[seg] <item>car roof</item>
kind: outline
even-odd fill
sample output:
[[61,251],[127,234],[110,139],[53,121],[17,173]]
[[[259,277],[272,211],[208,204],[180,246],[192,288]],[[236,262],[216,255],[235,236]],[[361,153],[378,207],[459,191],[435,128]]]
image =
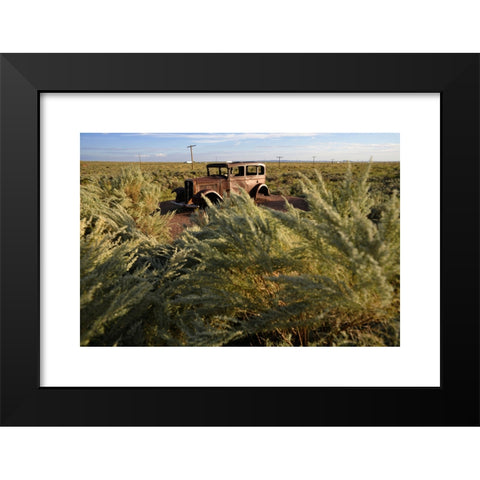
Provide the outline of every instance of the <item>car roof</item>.
[[265,166],[264,163],[260,162],[252,161],[245,161],[241,162],[239,161],[228,161],[226,162],[215,162],[207,164],[207,166],[230,165],[228,166],[235,165],[260,165]]

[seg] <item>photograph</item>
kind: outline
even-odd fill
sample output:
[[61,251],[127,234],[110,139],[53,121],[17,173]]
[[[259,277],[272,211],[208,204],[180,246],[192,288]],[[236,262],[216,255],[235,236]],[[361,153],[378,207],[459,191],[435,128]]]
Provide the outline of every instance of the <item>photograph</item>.
[[268,347],[400,346],[400,133],[354,133],[205,132],[157,133],[128,132],[81,132],[80,140],[80,346],[179,346]]

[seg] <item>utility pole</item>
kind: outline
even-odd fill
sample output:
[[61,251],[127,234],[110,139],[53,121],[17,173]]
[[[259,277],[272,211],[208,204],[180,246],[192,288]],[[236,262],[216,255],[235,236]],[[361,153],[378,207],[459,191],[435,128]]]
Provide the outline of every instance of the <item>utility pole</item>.
[[282,156],[278,156],[275,158],[278,158],[279,164],[280,167],[280,159],[284,157]]
[[315,160],[316,156],[312,156],[313,160],[313,165],[315,162]]
[[197,146],[195,145],[190,145],[186,147],[189,148],[191,153],[191,157],[192,169],[193,167],[194,162],[193,159],[193,150],[192,152],[193,147]]

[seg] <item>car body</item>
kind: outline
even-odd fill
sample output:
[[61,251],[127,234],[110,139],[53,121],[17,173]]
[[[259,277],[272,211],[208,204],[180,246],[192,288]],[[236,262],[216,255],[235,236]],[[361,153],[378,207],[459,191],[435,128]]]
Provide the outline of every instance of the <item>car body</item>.
[[243,189],[254,199],[259,195],[270,195],[269,190],[266,184],[266,171],[265,164],[256,162],[225,162],[221,163],[210,163],[206,165],[207,171],[207,176],[190,179],[185,180],[184,187],[180,187],[173,190],[177,197],[173,203],[180,206],[195,207],[206,206],[205,198],[207,198],[213,203],[217,203],[227,196],[232,192],[238,192]]

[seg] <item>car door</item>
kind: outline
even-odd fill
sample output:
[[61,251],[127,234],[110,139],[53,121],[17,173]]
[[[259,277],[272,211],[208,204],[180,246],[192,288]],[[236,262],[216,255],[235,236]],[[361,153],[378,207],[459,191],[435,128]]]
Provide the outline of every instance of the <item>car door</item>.
[[246,174],[245,178],[246,188],[245,188],[249,194],[251,190],[259,183],[261,183],[258,173],[259,166],[257,165],[247,165],[246,168]]
[[242,165],[238,166],[235,165],[230,168],[229,179],[229,189],[233,192],[237,192],[241,189],[247,190],[245,175],[245,166]]

